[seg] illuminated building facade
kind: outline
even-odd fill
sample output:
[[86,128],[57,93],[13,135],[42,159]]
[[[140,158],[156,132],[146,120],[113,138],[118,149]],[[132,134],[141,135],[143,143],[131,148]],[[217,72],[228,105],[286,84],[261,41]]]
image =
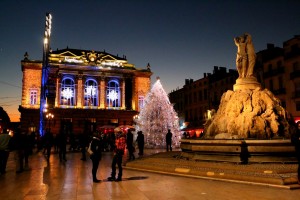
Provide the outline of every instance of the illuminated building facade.
[[[151,78],[152,73],[149,65],[143,69],[138,69],[132,64],[128,63],[125,56],[121,57],[115,56],[105,52],[74,49],[67,48],[50,52],[48,59],[48,77],[45,89],[46,97],[46,102],[43,106],[45,123],[43,129],[48,129],[55,134],[63,131],[70,133],[77,134],[96,131],[100,127],[108,125],[133,125],[133,116],[137,114],[143,105],[144,99],[151,86]],[[21,63],[23,75],[22,90],[22,100],[19,109],[21,116],[21,126],[23,131],[30,132],[38,132],[39,128],[39,116],[41,88],[42,66],[42,61],[29,60],[27,53]]]

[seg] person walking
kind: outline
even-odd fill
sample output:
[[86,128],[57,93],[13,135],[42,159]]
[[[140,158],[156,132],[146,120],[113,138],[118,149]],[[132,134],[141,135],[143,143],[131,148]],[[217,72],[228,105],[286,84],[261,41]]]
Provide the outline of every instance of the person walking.
[[129,160],[133,160],[135,159],[134,152],[133,139],[133,135],[130,129],[129,128],[127,132],[126,143],[129,155]]
[[88,145],[88,135],[87,133],[83,133],[79,135],[79,142],[81,150],[81,155],[82,153],[81,159],[82,161],[86,161],[86,148]]
[[97,179],[97,173],[100,161],[102,156],[102,152],[103,146],[100,135],[99,135],[96,133],[95,133],[93,138],[92,139],[91,144],[91,148],[92,154],[91,152],[90,158],[92,161],[92,173],[93,181],[94,183],[98,183],[102,180]]
[[297,128],[291,136],[291,141],[292,143],[295,147],[296,155],[298,162],[298,170],[297,172],[298,184],[300,184],[300,122],[299,120],[296,124],[296,128]]
[[15,151],[17,159],[16,160],[16,173],[20,173],[24,171],[24,162],[26,156],[27,164],[28,166],[28,159],[27,155],[26,148],[28,144],[27,143],[27,138],[26,134],[19,129],[15,132],[14,139],[14,145],[16,152]]
[[138,133],[138,135],[136,140],[138,144],[139,151],[138,155],[141,156],[143,156],[144,144],[144,133],[143,135],[142,131],[138,131],[137,135]]
[[172,150],[172,134],[169,128],[168,131],[166,135],[166,148],[168,152],[169,150],[169,148],[171,152]]
[[2,131],[4,132],[0,134],[0,174],[4,174],[6,173],[6,169],[7,161],[9,156],[11,140],[11,136],[6,131]]
[[56,136],[58,151],[60,162],[65,161],[67,161],[66,156],[67,141],[67,137],[64,131],[62,131]]
[[46,155],[45,156],[48,163],[50,158],[51,153],[51,149],[53,145],[54,139],[54,138],[51,132],[49,131],[51,130],[47,130],[45,134],[43,139],[44,141],[44,147],[46,151]]
[[[122,181],[122,158],[124,154],[126,144],[126,140],[124,135],[122,132],[118,132],[116,136],[115,142],[114,157],[113,155],[112,165],[112,169],[111,176],[106,180],[111,181]],[[116,177],[116,165],[118,165],[118,176],[116,180]]]

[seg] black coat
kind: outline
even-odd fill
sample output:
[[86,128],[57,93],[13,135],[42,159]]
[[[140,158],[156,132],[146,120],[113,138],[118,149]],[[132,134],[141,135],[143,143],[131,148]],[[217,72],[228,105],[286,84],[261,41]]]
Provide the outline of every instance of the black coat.
[[298,128],[297,131],[294,132],[291,136],[291,142],[295,147],[296,152],[298,160],[300,161],[300,131]]
[[92,159],[96,158],[97,159],[101,159],[102,155],[102,154],[103,147],[102,140],[96,137],[93,137],[93,138],[91,142],[91,149],[93,153],[90,157]]

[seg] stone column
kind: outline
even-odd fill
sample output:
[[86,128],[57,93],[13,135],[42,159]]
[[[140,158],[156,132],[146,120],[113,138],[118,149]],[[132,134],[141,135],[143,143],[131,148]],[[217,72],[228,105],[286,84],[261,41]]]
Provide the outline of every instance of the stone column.
[[76,97],[76,104],[75,106],[79,108],[82,108],[83,106],[82,102],[83,102],[83,76],[81,75],[77,75],[76,78],[76,83],[77,81],[76,88],[75,86],[77,92],[75,93],[77,94]]
[[138,98],[138,91],[136,91],[136,87],[137,88],[135,84],[136,84],[135,77],[133,76],[131,80],[132,80],[132,95],[131,93],[132,97],[132,110],[137,110],[138,108],[138,104],[137,106],[138,100],[137,100]]
[[121,109],[124,110],[125,110],[125,79],[123,79],[125,78],[121,79]]
[[56,78],[56,92],[55,103],[55,107],[59,107],[60,106],[60,102],[61,96],[60,97],[61,85],[61,74],[58,74]]
[[106,102],[105,101],[106,97],[105,99],[106,94],[105,90],[106,82],[104,77],[100,77],[100,81],[99,88],[100,92],[99,93],[99,97],[100,105],[99,103],[100,109],[105,109]]

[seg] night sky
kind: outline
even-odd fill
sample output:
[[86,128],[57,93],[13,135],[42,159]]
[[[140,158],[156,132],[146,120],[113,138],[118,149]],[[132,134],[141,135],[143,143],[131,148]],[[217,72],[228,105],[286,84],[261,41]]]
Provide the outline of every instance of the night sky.
[[136,68],[145,68],[149,62],[153,73],[152,82],[159,76],[164,88],[167,93],[183,86],[186,78],[199,79],[203,77],[203,73],[212,73],[214,65],[235,69],[236,47],[233,38],[247,32],[252,35],[255,51],[266,49],[267,43],[272,43],[281,48],[283,42],[300,34],[300,0],[294,0],[259,0],[255,1],[211,0],[93,0],[47,0],[27,0],[0,0],[0,104],[8,113],[12,121],[18,121],[19,117],[18,107],[21,101],[22,74],[20,61],[24,58],[25,51],[29,53],[29,59],[42,60],[43,37],[46,11],[53,15],[51,40],[50,45],[53,50],[67,48],[104,51],[121,57],[125,55],[129,63],[135,64]]

